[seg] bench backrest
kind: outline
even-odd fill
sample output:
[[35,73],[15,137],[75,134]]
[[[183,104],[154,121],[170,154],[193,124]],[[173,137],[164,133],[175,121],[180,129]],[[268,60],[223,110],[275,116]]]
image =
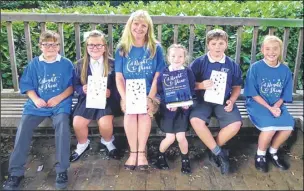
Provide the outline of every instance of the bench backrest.
[[[252,34],[251,55],[250,64],[256,61],[259,27],[268,27],[269,34],[274,34],[279,28],[283,28],[284,32],[283,39],[283,58],[285,59],[287,55],[287,50],[291,28],[299,28],[297,52],[291,54],[296,55],[293,80],[294,78],[293,90],[296,92],[301,62],[301,58],[303,50],[303,20],[299,19],[287,19],[265,18],[246,18],[224,17],[198,16],[152,16],[153,21],[157,28],[157,37],[160,42],[162,42],[162,26],[165,24],[173,25],[173,43],[177,43],[179,34],[179,26],[186,25],[189,27],[189,46],[188,44],[190,59],[192,59],[194,46],[195,32],[195,27],[198,25],[205,25],[205,34],[215,26],[233,26],[237,27],[236,34],[235,57],[236,62],[240,64],[242,37],[244,27],[252,27]],[[29,22],[35,22],[40,23],[41,32],[42,31],[46,30],[46,22],[52,22],[57,24],[59,34],[63,37],[64,35],[63,25],[73,23],[75,34],[76,58],[77,59],[81,58],[81,34],[80,30],[81,24],[90,24],[91,29],[96,29],[96,25],[103,24],[107,25],[108,31],[107,35],[108,37],[109,49],[112,54],[114,50],[113,33],[114,28],[116,24],[124,25],[129,17],[129,15],[96,15],[74,14],[53,14],[31,13],[1,13],[2,22],[6,23],[8,41],[12,74],[13,87],[15,92],[19,91],[17,67],[14,43],[14,38],[12,22],[21,21],[24,23],[24,28],[27,56],[27,60],[30,61],[32,57],[31,31]],[[64,38],[61,39],[61,54],[64,55]],[[3,89],[2,80],[0,77],[1,83],[1,90]]]

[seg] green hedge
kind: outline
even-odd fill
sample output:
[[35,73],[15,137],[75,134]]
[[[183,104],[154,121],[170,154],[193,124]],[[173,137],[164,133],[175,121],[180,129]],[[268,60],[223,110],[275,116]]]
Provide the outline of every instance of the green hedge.
[[[2,10],[2,12],[24,12],[47,13],[70,13],[93,14],[129,14],[134,11],[140,9],[148,10],[151,15],[175,15],[196,16],[200,15],[205,16],[242,17],[281,18],[292,18],[303,19],[303,4],[298,1],[276,1],[240,2],[226,1],[222,2],[194,1],[170,1],[131,2],[127,2],[115,7],[108,2],[91,2],[92,6],[79,6],[68,8],[61,7],[58,2],[51,2],[45,3],[41,9]],[[25,66],[27,65],[27,61],[24,32],[24,26],[22,22],[13,22],[14,39],[16,52],[16,58],[18,70],[18,74],[21,75]],[[12,88],[11,71],[10,66],[6,28],[5,23],[1,22],[1,62],[0,66],[2,73],[3,84],[4,88]],[[244,27],[242,38],[241,60],[240,62],[243,73],[243,78],[245,78],[247,70],[250,64],[251,44],[253,27]],[[75,62],[76,60],[76,53],[74,28],[72,24],[64,24],[65,56]],[[286,61],[293,72],[296,53],[299,29],[294,28],[290,30],[290,36]],[[194,49],[193,56],[194,58],[203,54],[205,45],[205,26],[201,25],[195,25],[195,32]],[[236,34],[236,27],[230,26],[215,26],[225,30],[229,35],[229,46],[226,54],[234,58],[235,56]],[[37,46],[40,30],[38,23],[30,22],[31,30],[33,56],[38,56],[40,52]],[[165,51],[169,45],[173,42],[173,25],[163,25],[162,34],[162,45]],[[179,42],[188,48],[189,29],[188,25],[179,25]],[[263,36],[268,33],[268,27],[260,27],[256,59],[261,59],[260,46]],[[113,32],[114,47],[119,40],[123,26],[121,25],[114,25]],[[299,75],[298,89],[303,89],[303,63]],[[89,24],[81,24],[81,41],[84,32],[90,30]],[[47,23],[47,29],[57,30],[57,25],[54,23]],[[98,25],[97,28],[107,34],[107,25]],[[283,28],[278,28],[276,34],[283,40]]]

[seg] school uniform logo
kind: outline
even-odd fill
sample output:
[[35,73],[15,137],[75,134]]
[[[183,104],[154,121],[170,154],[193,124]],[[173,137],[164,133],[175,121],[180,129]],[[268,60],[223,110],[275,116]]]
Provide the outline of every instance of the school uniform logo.
[[281,95],[283,87],[282,83],[280,79],[271,79],[273,80],[265,79],[265,77],[262,81],[260,88],[260,92],[263,94],[268,96],[269,95],[276,95],[274,96],[279,97]]
[[221,68],[221,72],[223,72],[228,73],[229,71],[229,69],[227,68]]

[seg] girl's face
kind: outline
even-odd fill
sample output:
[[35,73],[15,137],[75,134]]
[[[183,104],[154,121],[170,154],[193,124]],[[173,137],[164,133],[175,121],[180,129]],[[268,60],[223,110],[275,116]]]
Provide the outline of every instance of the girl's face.
[[185,62],[185,51],[181,48],[171,48],[169,52],[169,56],[168,58],[169,62],[175,70],[176,69],[180,69],[181,67]]
[[281,53],[281,50],[279,42],[273,41],[269,41],[264,43],[261,50],[264,56],[264,58],[267,62],[267,63],[271,64],[275,64],[276,65],[278,61],[279,57]]
[[87,41],[87,51],[90,56],[91,57],[95,60],[97,60],[102,57],[106,49],[106,45],[104,41],[103,41],[101,37],[89,37]]
[[46,40],[48,41],[41,42],[40,47],[41,50],[45,59],[48,60],[54,60],[56,57],[60,49],[59,43],[58,42],[54,42],[54,41],[50,39],[51,40]]
[[210,40],[207,47],[211,56],[211,57],[216,58],[222,58],[227,47],[227,44],[225,40],[218,38],[220,39],[214,39]]
[[136,41],[140,41],[145,40],[145,35],[147,34],[148,30],[148,23],[141,19],[142,20],[133,20],[132,24],[131,25],[131,33],[134,38]]

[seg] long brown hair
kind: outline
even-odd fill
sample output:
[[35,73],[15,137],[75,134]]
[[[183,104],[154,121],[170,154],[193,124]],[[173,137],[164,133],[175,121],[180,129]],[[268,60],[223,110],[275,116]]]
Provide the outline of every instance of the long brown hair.
[[87,83],[87,73],[89,65],[90,60],[90,56],[87,50],[87,45],[89,38],[94,37],[100,37],[102,40],[105,46],[105,51],[103,55],[104,61],[104,71],[103,76],[106,77],[107,77],[110,71],[109,60],[109,52],[108,47],[104,34],[97,30],[94,30],[89,33],[87,38],[86,38],[84,51],[83,64],[81,74],[81,81],[82,85],[88,84]]

